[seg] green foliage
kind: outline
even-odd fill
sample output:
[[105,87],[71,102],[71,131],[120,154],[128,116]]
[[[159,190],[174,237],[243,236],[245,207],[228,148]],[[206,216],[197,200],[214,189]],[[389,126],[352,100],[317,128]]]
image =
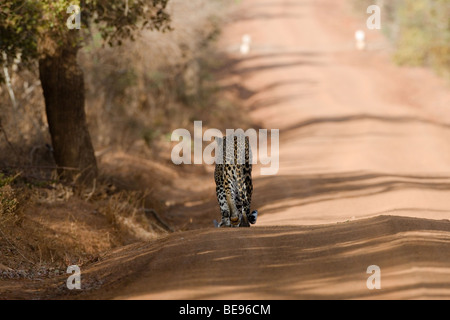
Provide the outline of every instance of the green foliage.
[[17,209],[19,205],[19,203],[16,197],[12,188],[8,186],[5,186],[0,188],[0,216],[14,214]]
[[399,33],[397,37],[397,51],[395,55],[395,59],[399,64],[420,65],[424,65],[431,66],[440,73],[450,73],[450,2],[447,0],[403,0],[398,10],[398,15]]
[[2,216],[13,214],[19,206],[19,202],[11,185],[13,184],[17,176],[7,176],[0,172],[0,220],[3,220]]
[[0,173],[0,188],[10,185],[15,181],[18,176],[7,176],[2,173]]
[[[29,64],[41,54],[48,54],[49,42],[53,42],[51,49],[68,45],[83,46],[90,24],[95,23],[104,42],[112,46],[121,44],[123,39],[134,39],[136,32],[144,28],[164,31],[169,30],[170,16],[164,11],[169,0],[24,0],[1,0],[0,5],[0,52],[6,53],[9,61],[4,61],[0,54],[0,63],[10,64],[20,53],[22,62]],[[78,5],[81,9],[81,18],[82,26],[81,30],[68,30],[66,23],[71,14],[66,12],[70,5]]]
[[[19,0],[2,0],[0,3],[0,51],[6,54],[10,60],[9,63],[21,52],[23,63],[27,63],[31,60],[37,57],[37,48],[38,36],[42,29],[41,21],[42,6],[39,1]],[[4,63],[2,54],[0,56],[0,63]]]
[[134,40],[135,31],[145,28],[161,31],[171,30],[169,24],[170,16],[164,10],[167,5],[169,0],[130,0],[126,1],[122,0],[86,0],[85,9],[82,8],[82,14],[86,15],[88,19],[99,25],[99,29],[103,39],[110,45],[121,44],[122,39],[130,39]]
[[[430,66],[440,74],[450,76],[450,0],[391,0],[389,1],[383,1],[382,12],[382,30],[392,41],[396,49],[394,59],[399,65]],[[356,9],[360,12],[365,14],[365,10],[369,5],[374,4],[374,0],[353,0]]]

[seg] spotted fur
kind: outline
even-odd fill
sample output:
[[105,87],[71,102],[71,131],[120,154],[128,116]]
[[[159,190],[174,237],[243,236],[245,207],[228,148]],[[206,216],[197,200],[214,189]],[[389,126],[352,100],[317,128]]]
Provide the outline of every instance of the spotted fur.
[[218,153],[216,156],[215,179],[216,185],[216,192],[222,215],[222,219],[218,227],[248,227],[256,222],[257,211],[250,211],[253,188],[252,179],[252,166],[251,162],[252,156],[251,149],[248,137],[236,134],[221,138],[216,138],[218,145]]

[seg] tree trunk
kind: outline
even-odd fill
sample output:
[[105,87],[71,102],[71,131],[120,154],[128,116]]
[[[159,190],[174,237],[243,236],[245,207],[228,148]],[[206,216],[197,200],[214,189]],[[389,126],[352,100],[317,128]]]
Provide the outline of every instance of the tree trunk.
[[84,78],[83,73],[77,62],[77,54],[78,48],[71,46],[60,48],[51,54],[47,54],[39,60],[39,72],[45,100],[47,119],[52,140],[55,161],[58,167],[58,171],[63,179],[83,183],[90,183],[97,177],[98,171],[93,147],[86,123]]

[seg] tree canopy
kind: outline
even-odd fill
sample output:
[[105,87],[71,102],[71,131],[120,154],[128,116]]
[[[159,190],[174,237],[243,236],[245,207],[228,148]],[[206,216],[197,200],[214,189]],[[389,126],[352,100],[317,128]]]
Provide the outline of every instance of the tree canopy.
[[77,52],[84,44],[90,31],[94,29],[98,32],[106,43],[112,46],[121,44],[122,39],[134,39],[136,32],[144,28],[164,31],[170,28],[170,16],[164,11],[169,0],[1,0],[0,5],[0,64],[8,65],[20,56],[21,66],[29,66],[33,61],[37,61],[39,66],[39,75],[45,101],[47,120],[52,141],[53,155],[61,178],[84,183],[95,182],[98,172],[94,150],[87,124],[85,110],[85,93],[83,72],[77,61]]
[[[93,25],[94,25],[105,42],[110,45],[120,45],[123,39],[134,39],[136,32],[144,28],[164,31],[170,29],[170,17],[165,10],[169,0],[1,0],[0,5],[0,51],[8,57],[6,64],[11,63],[16,56],[20,55],[22,64],[26,65],[33,61],[41,55],[51,53],[46,50],[67,45],[82,46],[83,41]],[[72,4],[81,8],[81,30],[70,30],[66,23],[71,14],[66,11]],[[4,63],[2,55],[0,54],[0,62]]]

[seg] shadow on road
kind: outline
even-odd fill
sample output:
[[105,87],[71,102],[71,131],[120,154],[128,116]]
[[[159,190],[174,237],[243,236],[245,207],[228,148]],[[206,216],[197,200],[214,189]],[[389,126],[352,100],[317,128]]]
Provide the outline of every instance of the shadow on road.
[[[445,191],[450,190],[450,177],[436,176],[427,176],[401,175],[365,172],[346,172],[348,173],[324,174],[319,174],[263,176],[256,178],[254,182],[255,186],[253,205],[256,209],[271,204],[270,208],[264,210],[260,210],[260,215],[268,214],[285,210],[291,207],[303,206],[315,203],[339,199],[356,198],[407,189],[426,190],[436,190]],[[284,204],[288,201],[289,204]]]
[[[444,297],[450,295],[450,256],[446,253],[450,248],[450,222],[390,216],[381,216],[374,218],[332,225],[318,226],[261,227],[248,229],[206,230],[172,235],[166,240],[162,249],[155,251],[157,246],[124,252],[122,256],[111,260],[109,264],[121,264],[124,268],[141,269],[139,281],[130,281],[121,292],[121,298],[205,299],[244,298],[256,295],[261,298],[292,299],[339,299],[388,297],[393,298],[405,298]],[[366,286],[367,279],[370,275],[365,272],[370,265],[377,265],[381,268],[382,290],[369,290]],[[103,261],[102,269],[96,270],[96,277],[108,276],[105,267],[109,261]],[[106,289],[96,291],[94,297],[109,297]],[[181,274],[179,265],[183,265]],[[410,279],[415,279],[412,285]]]

